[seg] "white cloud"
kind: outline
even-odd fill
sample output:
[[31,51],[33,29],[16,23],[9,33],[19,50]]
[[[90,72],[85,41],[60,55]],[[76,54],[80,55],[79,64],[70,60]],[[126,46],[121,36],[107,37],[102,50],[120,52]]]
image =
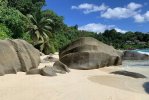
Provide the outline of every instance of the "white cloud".
[[83,26],[81,26],[77,29],[82,30],[93,32],[100,33],[101,31],[101,33],[105,31],[106,30],[114,29],[118,31],[116,32],[120,32],[124,33],[127,31],[125,30],[120,29],[116,27],[114,26],[116,25],[106,25],[99,23],[91,23]]
[[140,9],[144,6],[146,6],[146,4],[141,4],[133,2],[130,2],[130,3],[122,7],[119,7],[111,8],[108,6],[104,4],[104,3],[99,6],[94,4],[84,3],[77,6],[72,6],[71,9],[74,9],[83,11],[84,14],[88,14],[94,12],[99,12],[101,17],[103,18],[112,19],[112,18],[115,19],[113,18],[122,19],[130,18],[134,19],[135,22],[140,23],[149,21],[149,11],[145,11],[147,12],[142,14],[142,9]]
[[134,16],[135,22],[141,23],[147,21],[149,21],[149,11],[145,12],[147,13],[140,15],[142,14],[138,14]]
[[132,2],[128,4],[127,7],[128,9],[135,10],[142,7],[142,5],[141,4],[137,4],[137,3]]
[[137,10],[143,6],[141,4],[137,4],[137,3],[132,2],[127,5],[128,6],[123,7],[109,8],[105,11],[106,12],[101,13],[101,17],[108,18],[108,19],[113,18],[120,18],[118,19],[123,18],[127,18],[132,17],[138,14],[139,10]]
[[94,4],[84,3],[82,4],[81,4],[77,6],[72,6],[71,9],[82,10],[83,10],[84,15],[85,14],[88,14],[94,12],[103,11],[107,9],[109,7],[104,4],[104,3],[99,6]]
[[149,21],[149,11],[148,11],[144,14],[145,20]]
[[108,18],[108,19],[113,18],[127,18],[132,16],[136,13],[129,10],[129,9],[117,7],[117,8],[112,9],[110,8],[105,12],[101,14],[101,17]]
[[126,33],[128,31],[124,30],[123,30],[119,28],[114,28],[117,32]]
[[145,18],[144,20],[144,17],[139,14],[138,14],[134,16],[135,22],[139,22],[138,23],[144,22]]

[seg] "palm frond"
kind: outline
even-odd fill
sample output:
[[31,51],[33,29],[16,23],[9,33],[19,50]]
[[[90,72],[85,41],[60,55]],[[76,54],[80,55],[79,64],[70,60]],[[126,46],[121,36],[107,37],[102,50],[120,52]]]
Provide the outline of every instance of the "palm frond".
[[40,35],[39,31],[36,31],[35,33],[38,40],[39,40],[40,36]]
[[27,15],[27,16],[33,24],[37,25],[37,22],[35,18],[30,14]]
[[52,35],[50,31],[46,29],[43,29],[44,34],[45,33],[50,37]]
[[27,15],[28,18],[31,23],[30,24],[28,28],[28,32],[29,32],[33,40],[33,45],[39,47],[40,51],[44,51],[46,49],[45,45],[46,47],[48,43],[49,45],[49,42],[50,38],[49,38],[51,34],[52,27],[51,26],[53,21],[51,19],[41,18],[41,19],[37,21],[32,15]]
[[44,26],[44,28],[50,31],[51,29],[52,31],[52,27],[50,26]]

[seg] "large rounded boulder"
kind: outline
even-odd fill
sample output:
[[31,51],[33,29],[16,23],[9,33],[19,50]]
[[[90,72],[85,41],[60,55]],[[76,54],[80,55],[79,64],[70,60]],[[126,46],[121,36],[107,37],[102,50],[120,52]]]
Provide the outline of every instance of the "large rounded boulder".
[[0,75],[16,73],[19,71],[27,72],[28,71],[32,69],[37,68],[40,62],[40,52],[36,49],[30,44],[23,40],[17,39],[15,40],[0,40]]
[[120,56],[118,55],[117,50],[116,50],[111,46],[109,46],[93,38],[89,37],[83,37],[67,45],[63,48],[60,50],[59,55],[60,61],[69,67],[75,69],[94,69],[102,67],[114,65],[118,65],[122,64],[122,61]]

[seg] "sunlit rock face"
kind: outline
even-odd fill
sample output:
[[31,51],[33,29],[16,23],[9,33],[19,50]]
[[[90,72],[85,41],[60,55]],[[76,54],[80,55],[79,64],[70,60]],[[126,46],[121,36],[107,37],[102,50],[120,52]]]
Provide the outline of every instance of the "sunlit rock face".
[[0,40],[0,75],[2,75],[16,73],[19,71],[27,72],[28,71],[31,69],[37,68],[40,62],[40,52],[36,49],[30,44],[23,40],[17,39],[15,40]]
[[122,64],[122,62],[121,58],[118,54],[116,49],[115,49],[111,46],[109,46],[93,38],[89,37],[83,37],[79,39],[75,41],[74,41],[63,48],[61,49],[59,53],[60,61],[65,64],[69,67],[75,69],[94,69],[102,67],[114,65],[118,65]]

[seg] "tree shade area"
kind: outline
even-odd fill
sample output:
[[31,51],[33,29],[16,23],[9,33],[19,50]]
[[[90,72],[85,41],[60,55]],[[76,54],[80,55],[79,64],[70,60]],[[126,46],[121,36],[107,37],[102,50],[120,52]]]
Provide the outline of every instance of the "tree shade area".
[[62,16],[57,15],[56,13],[51,10],[42,10],[42,7],[46,4],[45,0],[0,0],[0,39],[17,38],[23,39],[31,43],[38,49],[41,51],[46,54],[53,53],[72,41],[81,37],[93,37],[109,45],[111,45],[118,49],[132,49],[149,48],[149,34],[147,34],[140,32],[130,32],[122,33],[118,32],[114,29],[110,30],[106,30],[105,32],[96,34],[98,33],[78,30],[78,25],[72,26],[67,26],[64,22],[64,17]]

